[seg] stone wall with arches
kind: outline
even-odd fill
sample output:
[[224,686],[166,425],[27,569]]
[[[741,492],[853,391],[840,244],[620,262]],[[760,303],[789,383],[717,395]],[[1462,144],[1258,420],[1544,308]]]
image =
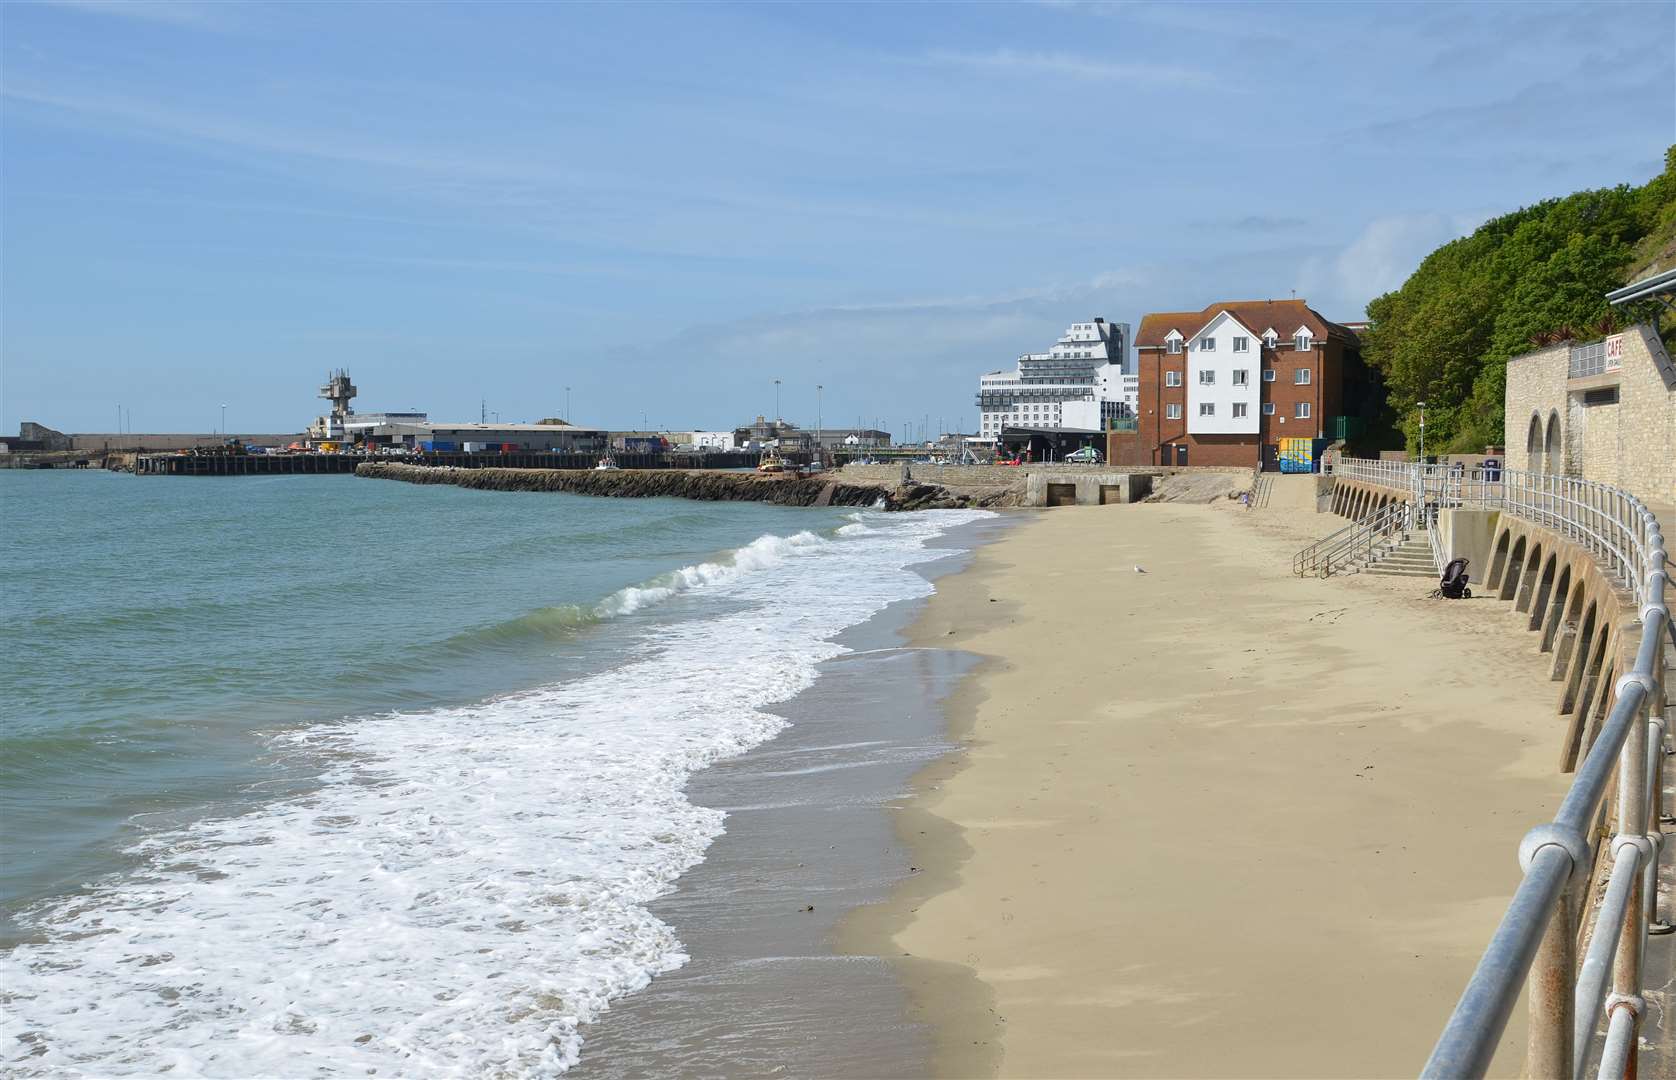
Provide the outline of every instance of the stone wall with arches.
[[1615,679],[1629,669],[1639,638],[1639,617],[1633,594],[1605,575],[1588,550],[1532,523],[1502,515],[1496,527],[1484,592],[1510,604],[1521,630],[1531,635],[1531,647],[1550,657],[1549,677],[1556,685],[1555,703],[1560,769],[1571,772],[1589,748],[1615,701]]
[[[1676,502],[1676,364],[1650,327],[1638,323],[1601,342],[1584,344],[1565,342],[1519,355],[1507,360],[1504,425],[1506,465],[1513,469],[1580,477],[1618,486],[1642,499],[1665,503]],[[1608,347],[1595,367],[1584,363],[1590,351]],[[1581,359],[1575,376],[1571,364],[1574,348]]]
[[1398,502],[1413,503],[1414,491],[1336,477],[1329,505],[1332,513],[1354,520]]

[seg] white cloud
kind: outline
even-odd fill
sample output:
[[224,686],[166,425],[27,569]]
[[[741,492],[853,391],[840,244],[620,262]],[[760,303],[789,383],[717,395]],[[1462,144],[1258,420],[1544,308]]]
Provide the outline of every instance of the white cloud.
[[1126,63],[1095,59],[1064,52],[1027,52],[1008,49],[998,49],[985,52],[966,52],[939,50],[928,53],[924,59],[933,64],[965,67],[995,72],[1056,76],[1084,81],[1121,82],[1145,85],[1195,86],[1204,87],[1217,85],[1219,81],[1210,72],[1182,66]]
[[1449,214],[1431,213],[1380,217],[1370,221],[1352,241],[1335,255],[1313,257],[1305,261],[1299,274],[1302,295],[1309,297],[1318,311],[1336,307],[1340,318],[1359,317],[1371,299],[1401,286],[1429,253],[1448,242],[1469,234],[1491,216],[1486,213]]

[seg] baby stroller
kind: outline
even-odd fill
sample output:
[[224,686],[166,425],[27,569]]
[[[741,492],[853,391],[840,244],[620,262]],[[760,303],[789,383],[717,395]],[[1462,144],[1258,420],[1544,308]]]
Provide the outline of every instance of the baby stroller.
[[1470,577],[1466,571],[1470,561],[1465,558],[1456,558],[1448,563],[1443,572],[1439,586],[1431,595],[1434,598],[1460,599],[1471,598],[1472,594],[1467,585]]

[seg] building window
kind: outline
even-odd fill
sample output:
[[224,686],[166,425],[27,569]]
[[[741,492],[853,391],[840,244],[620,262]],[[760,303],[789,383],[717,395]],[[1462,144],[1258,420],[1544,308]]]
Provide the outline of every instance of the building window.
[[1214,369],[1201,369],[1198,373],[1198,381],[1201,386],[1215,385],[1215,373]]
[[1276,348],[1278,341],[1277,335],[1272,330],[1264,334],[1264,343],[1267,348],[1272,349]]
[[1276,373],[1275,369],[1263,369],[1263,381],[1268,382],[1272,382],[1276,381]]
[[1166,405],[1166,418],[1172,420],[1177,420],[1181,419],[1181,405],[1178,403],[1171,403]]
[[1299,419],[1310,418],[1311,403],[1307,401],[1295,402],[1295,410],[1294,417]]
[[1274,415],[1276,411],[1276,407],[1274,402],[1264,402],[1262,408],[1263,415],[1268,416]]
[[1235,369],[1232,374],[1232,385],[1236,387],[1249,387],[1249,369]]
[[1202,417],[1215,416],[1215,404],[1210,402],[1199,403],[1198,415]]
[[1232,417],[1236,419],[1245,418],[1247,415],[1247,404],[1242,402],[1237,402],[1232,404]]
[[1236,353],[1244,353],[1248,351],[1249,339],[1244,336],[1237,336],[1233,338],[1232,350]]
[[1295,346],[1298,351],[1309,351],[1311,347],[1311,337],[1307,330],[1300,330],[1295,339]]
[[1182,374],[1180,371],[1165,371],[1165,386],[1170,387],[1179,387],[1181,384]]
[[1181,340],[1178,338],[1171,338],[1167,343],[1167,351],[1171,354],[1179,354],[1181,351]]
[[1200,351],[1205,352],[1216,351],[1216,339],[1212,337],[1201,338]]
[[1309,385],[1312,381],[1312,371],[1308,368],[1301,368],[1296,370],[1294,379],[1295,385]]

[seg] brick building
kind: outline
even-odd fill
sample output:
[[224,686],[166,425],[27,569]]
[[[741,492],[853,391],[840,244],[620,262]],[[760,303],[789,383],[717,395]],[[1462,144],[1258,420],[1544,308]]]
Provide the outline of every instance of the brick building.
[[1325,319],[1302,300],[1222,302],[1196,312],[1146,314],[1135,337],[1138,356],[1139,396],[1134,424],[1108,433],[1108,460],[1119,465],[1274,466],[1281,438],[1335,439],[1345,437],[1345,388],[1347,371],[1361,372],[1358,339],[1353,330]]

